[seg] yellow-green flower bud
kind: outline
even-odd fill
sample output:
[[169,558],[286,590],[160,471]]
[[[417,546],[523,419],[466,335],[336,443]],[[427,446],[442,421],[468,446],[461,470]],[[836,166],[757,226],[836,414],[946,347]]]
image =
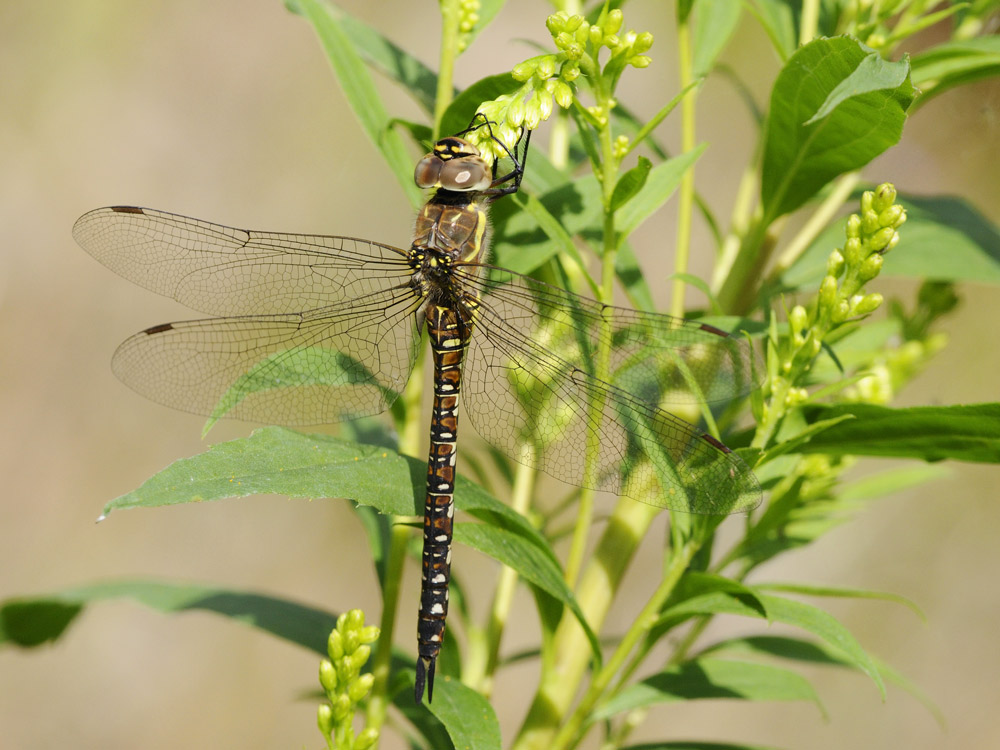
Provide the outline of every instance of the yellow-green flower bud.
[[332,710],[330,706],[326,704],[322,704],[318,707],[317,714],[317,724],[319,729],[325,737],[329,737],[333,730],[333,719]]
[[554,90],[554,97],[558,105],[566,110],[572,105],[573,99],[573,92],[571,87],[566,83],[562,81],[557,81]]
[[580,70],[579,66],[573,62],[568,61],[563,64],[560,76],[567,83],[574,81],[580,74]]
[[615,159],[621,160],[628,153],[630,142],[629,138],[623,134],[616,137],[612,145],[612,153]]
[[884,210],[895,203],[897,197],[897,193],[894,187],[891,183],[884,183],[876,187],[873,198],[873,207],[878,213]]
[[818,296],[819,304],[829,310],[832,310],[836,299],[837,289],[836,279],[831,276],[825,276],[820,287]]
[[859,216],[855,214],[851,214],[848,218],[845,228],[845,236],[848,238],[860,238],[861,234],[861,221]]
[[559,49],[567,49],[575,40],[573,35],[565,31],[557,35],[554,40],[555,46]]
[[857,303],[853,305],[852,315],[867,315],[873,312],[880,307],[883,301],[882,295],[878,293],[870,293],[862,297]]
[[525,61],[516,65],[515,65],[511,72],[513,79],[524,82],[533,76],[535,71],[535,65],[530,61]]
[[861,211],[862,215],[874,210],[874,193],[871,191],[863,191],[861,199]]
[[375,677],[370,673],[358,676],[358,679],[351,683],[348,689],[348,695],[353,703],[359,703],[368,693],[372,686]]
[[840,251],[835,249],[830,254],[828,258],[826,270],[827,274],[836,278],[840,277],[843,271],[845,260]]
[[858,271],[858,277],[863,283],[874,279],[879,273],[884,262],[882,254],[874,253],[863,261]]
[[380,633],[380,629],[378,626],[370,625],[363,628],[361,632],[361,643],[372,643],[378,640]]
[[897,228],[905,221],[905,211],[901,205],[897,204],[893,204],[884,210],[878,215],[879,226]]
[[620,29],[623,23],[623,12],[619,9],[613,9],[608,14],[602,27],[605,34],[616,34]]
[[863,255],[863,248],[860,238],[852,237],[845,241],[843,256],[847,264],[853,267],[861,262]]
[[898,232],[893,234],[893,235],[886,247],[881,250],[881,254],[885,254],[894,248],[899,242],[900,236]]
[[555,60],[554,56],[546,56],[539,61],[537,68],[537,76],[542,79],[547,79],[551,77],[555,74]]
[[637,55],[630,60],[630,64],[634,67],[638,69],[642,69],[648,67],[651,63],[651,58],[647,56],[643,55]]
[[522,100],[518,99],[511,103],[506,112],[505,121],[514,128],[520,126],[524,119],[525,113],[525,107]]
[[615,34],[604,36],[602,41],[603,45],[613,50],[621,45],[620,38]]
[[868,210],[863,212],[861,222],[861,229],[864,234],[873,234],[881,228],[878,218],[878,214],[873,210]]
[[632,48],[634,53],[641,54],[647,51],[652,47],[654,39],[653,35],[649,32],[642,32],[637,35]]
[[327,693],[331,693],[335,691],[338,683],[336,671],[332,663],[328,659],[323,659],[320,664],[319,675],[319,680],[322,686]]
[[884,227],[876,232],[869,240],[868,244],[871,249],[875,251],[882,251],[887,249],[896,232],[892,227]]
[[566,30],[572,33],[579,29],[584,22],[584,17],[580,15],[573,15],[568,18],[565,24]]
[[578,27],[574,33],[574,37],[578,45],[586,45],[590,39],[593,27],[586,23],[582,23],[579,28]]
[[546,120],[551,115],[553,107],[553,102],[551,96],[543,96],[539,98],[539,112],[542,120]]
[[846,320],[850,314],[850,304],[845,300],[838,300],[831,310],[830,319],[835,323],[840,323]]
[[551,35],[554,37],[560,33],[566,28],[567,22],[567,15],[563,12],[550,15],[546,19],[545,24]]
[[343,647],[346,654],[353,654],[358,649],[359,643],[359,632],[353,628],[348,630],[344,633],[343,640]]
[[596,25],[590,27],[589,32],[589,41],[595,48],[600,46],[604,37],[601,29]]
[[371,647],[366,644],[359,644],[352,655],[352,658],[357,660],[359,668],[365,664],[370,657]]
[[375,745],[379,738],[379,733],[377,729],[373,728],[366,728],[359,733],[354,742],[353,750],[368,750]]
[[328,639],[327,651],[331,659],[332,660],[336,661],[344,657],[343,641],[341,633],[336,629],[331,631],[331,633]]
[[352,705],[349,697],[345,694],[341,694],[334,699],[331,709],[334,722],[338,723],[342,721],[347,717],[351,710]]
[[800,335],[808,324],[808,315],[806,309],[800,305],[795,305],[789,313],[789,322],[791,329],[795,335]]
[[791,406],[795,406],[803,403],[808,400],[809,396],[808,391],[804,388],[792,388],[787,392],[786,401],[786,405]]

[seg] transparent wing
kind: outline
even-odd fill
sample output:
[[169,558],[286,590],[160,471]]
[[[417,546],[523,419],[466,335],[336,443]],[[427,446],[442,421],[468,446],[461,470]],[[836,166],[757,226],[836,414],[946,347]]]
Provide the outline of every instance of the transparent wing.
[[278,315],[326,307],[341,300],[363,297],[399,285],[412,273],[403,250],[355,238],[246,231],[152,209],[117,206],[93,210],[82,216],[73,227],[73,236],[81,247],[103,264],[133,282],[209,315]]
[[[509,455],[571,484],[614,492],[660,507],[699,513],[732,513],[756,507],[762,495],[758,482],[746,464],[725,446],[662,408],[662,404],[718,402],[746,393],[756,385],[753,350],[742,340],[694,321],[606,306],[502,269],[464,265],[455,272],[458,287],[479,293],[473,333],[465,368],[463,407],[479,434]],[[605,380],[597,379],[599,343],[604,342],[610,355]],[[589,470],[587,453],[595,452]]]
[[377,413],[387,408],[405,385],[420,343],[421,301],[410,290],[390,290],[306,313],[207,319],[159,325],[130,337],[117,350],[111,363],[117,376],[134,390],[154,401],[178,409],[216,418],[225,417],[288,425],[315,425]]

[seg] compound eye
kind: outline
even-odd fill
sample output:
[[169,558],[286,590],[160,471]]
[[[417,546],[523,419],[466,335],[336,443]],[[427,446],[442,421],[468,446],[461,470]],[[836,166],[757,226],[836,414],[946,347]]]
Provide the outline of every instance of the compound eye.
[[458,191],[478,191],[487,189],[492,184],[492,174],[490,169],[481,157],[467,156],[442,162],[439,179],[440,185],[447,190]]
[[417,163],[414,173],[414,180],[417,186],[422,189],[435,187],[439,185],[441,171],[444,164],[438,156],[432,153],[426,155]]

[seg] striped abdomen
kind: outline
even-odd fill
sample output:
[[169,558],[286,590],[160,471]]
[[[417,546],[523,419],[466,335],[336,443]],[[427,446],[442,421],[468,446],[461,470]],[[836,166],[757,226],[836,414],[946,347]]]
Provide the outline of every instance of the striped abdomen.
[[436,659],[440,652],[448,608],[455,478],[458,403],[461,379],[461,365],[471,331],[471,314],[465,309],[457,310],[430,304],[426,315],[434,366],[434,396],[432,412],[423,537],[421,602],[418,617],[418,657],[416,667],[415,697],[421,703],[426,681],[428,697],[432,698]]

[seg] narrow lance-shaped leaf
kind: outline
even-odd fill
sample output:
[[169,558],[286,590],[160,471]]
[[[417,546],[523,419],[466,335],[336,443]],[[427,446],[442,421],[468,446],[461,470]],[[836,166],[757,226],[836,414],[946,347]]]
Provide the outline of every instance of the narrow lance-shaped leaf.
[[127,580],[73,588],[41,596],[5,600],[0,607],[0,642],[32,647],[59,638],[74,619],[87,605],[106,600],[124,598],[133,600],[163,613],[176,613],[186,611],[210,611],[262,630],[325,656],[327,639],[336,622],[337,615],[294,602],[262,594],[194,584],[177,584],[146,580]]
[[857,455],[918,458],[928,461],[947,459],[987,463],[1000,463],[1000,403],[935,407],[914,407],[898,409],[861,403],[826,406],[810,406],[805,409],[806,418],[811,421],[827,420],[849,415],[855,418],[837,424],[815,436],[812,440],[797,449],[804,453],[824,453],[838,455]]
[[374,82],[351,42],[350,37],[341,22],[340,13],[321,0],[295,0],[303,15],[313,26],[319,38],[352,110],[373,143],[379,148],[404,192],[414,206],[422,202],[422,193],[412,181],[412,159],[398,133],[390,128],[390,119],[384,105],[376,92]]
[[810,684],[804,677],[785,669],[757,663],[708,658],[700,658],[666,670],[625,688],[596,711],[591,717],[593,721],[605,720],[625,711],[666,702],[697,699],[726,698],[756,701],[764,700],[781,701],[804,700],[813,702],[823,711],[819,698]]

